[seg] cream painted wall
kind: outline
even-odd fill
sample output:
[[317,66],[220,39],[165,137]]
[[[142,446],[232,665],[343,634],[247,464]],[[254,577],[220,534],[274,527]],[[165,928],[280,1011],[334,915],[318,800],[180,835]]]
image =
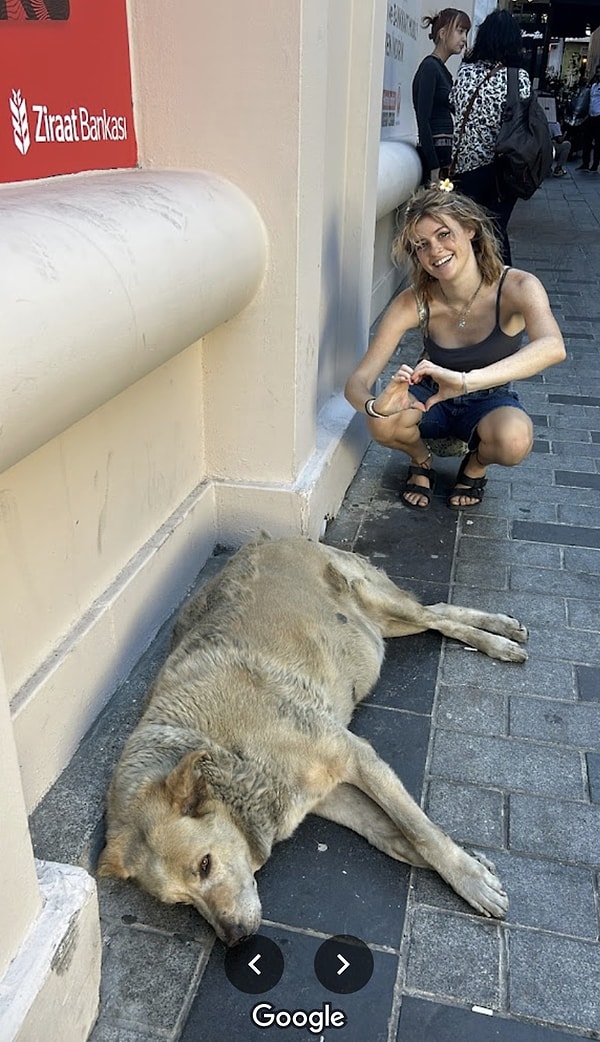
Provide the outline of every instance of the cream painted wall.
[[[0,629],[7,685],[13,697],[143,545],[158,529],[204,473],[202,414],[197,397],[201,378],[200,346],[186,350],[0,476],[0,573],[11,597],[0,597]],[[110,646],[103,641],[101,656],[110,657]]]
[[[313,425],[294,410],[294,391],[311,389],[317,351],[315,318],[319,305],[318,280],[321,214],[322,196],[322,142],[324,133],[326,4],[295,4],[282,7],[278,0],[264,0],[242,5],[234,0],[211,4],[182,0],[176,20],[163,0],[132,0],[130,7],[136,118],[141,162],[144,167],[173,167],[212,170],[235,182],[253,199],[267,227],[270,247],[269,268],[263,290],[235,331],[221,330],[207,338],[203,354],[203,373],[206,384],[206,451],[209,470],[215,477],[253,481],[292,481],[314,444]],[[307,192],[312,205],[298,207]],[[241,452],[239,430],[245,431]]]

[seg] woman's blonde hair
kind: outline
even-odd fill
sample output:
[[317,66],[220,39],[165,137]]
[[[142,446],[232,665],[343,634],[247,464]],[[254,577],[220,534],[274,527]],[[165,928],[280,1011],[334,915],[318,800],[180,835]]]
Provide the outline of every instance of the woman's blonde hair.
[[448,218],[456,221],[463,229],[474,232],[471,243],[485,285],[491,285],[500,278],[503,268],[500,245],[491,218],[485,210],[469,198],[454,191],[446,192],[437,187],[419,189],[410,199],[405,209],[403,226],[395,238],[392,248],[392,260],[399,267],[406,259],[412,266],[412,278],[414,287],[419,299],[427,300],[431,299],[433,287],[437,280],[425,271],[418,258],[417,244],[419,239],[415,226],[427,216],[445,223]]

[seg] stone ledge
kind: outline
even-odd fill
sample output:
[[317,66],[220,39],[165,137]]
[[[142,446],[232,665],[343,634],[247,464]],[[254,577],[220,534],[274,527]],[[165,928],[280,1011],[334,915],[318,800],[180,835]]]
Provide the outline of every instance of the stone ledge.
[[0,983],[0,1038],[6,1042],[85,1042],[92,1028],[98,1012],[101,963],[101,943],[96,886],[90,875],[80,868],[49,862],[35,861],[43,904],[40,913]]

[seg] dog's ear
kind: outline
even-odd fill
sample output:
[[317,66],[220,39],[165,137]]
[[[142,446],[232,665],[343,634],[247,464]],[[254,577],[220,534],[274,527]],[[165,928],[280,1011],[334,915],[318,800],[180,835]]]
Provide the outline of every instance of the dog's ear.
[[346,593],[350,590],[350,584],[346,576],[337,568],[333,562],[329,561],[325,568],[325,580],[333,589],[337,594]]
[[208,784],[202,772],[203,761],[207,754],[203,751],[194,751],[185,755],[179,763],[167,777],[164,783],[165,792],[173,808],[182,816],[199,817],[202,813],[203,807],[209,795]]
[[130,878],[131,874],[125,866],[124,859],[124,837],[118,834],[108,840],[100,855],[97,866],[97,875],[101,877],[114,877],[124,879]]

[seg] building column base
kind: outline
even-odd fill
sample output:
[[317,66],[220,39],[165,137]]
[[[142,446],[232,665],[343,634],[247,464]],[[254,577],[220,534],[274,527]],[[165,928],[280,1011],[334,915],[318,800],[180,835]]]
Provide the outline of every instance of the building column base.
[[48,862],[35,861],[42,900],[42,909],[0,982],[0,1037],[3,1042],[60,1042],[86,1042],[98,1013],[101,964],[101,940],[96,885],[91,876],[81,868]]

